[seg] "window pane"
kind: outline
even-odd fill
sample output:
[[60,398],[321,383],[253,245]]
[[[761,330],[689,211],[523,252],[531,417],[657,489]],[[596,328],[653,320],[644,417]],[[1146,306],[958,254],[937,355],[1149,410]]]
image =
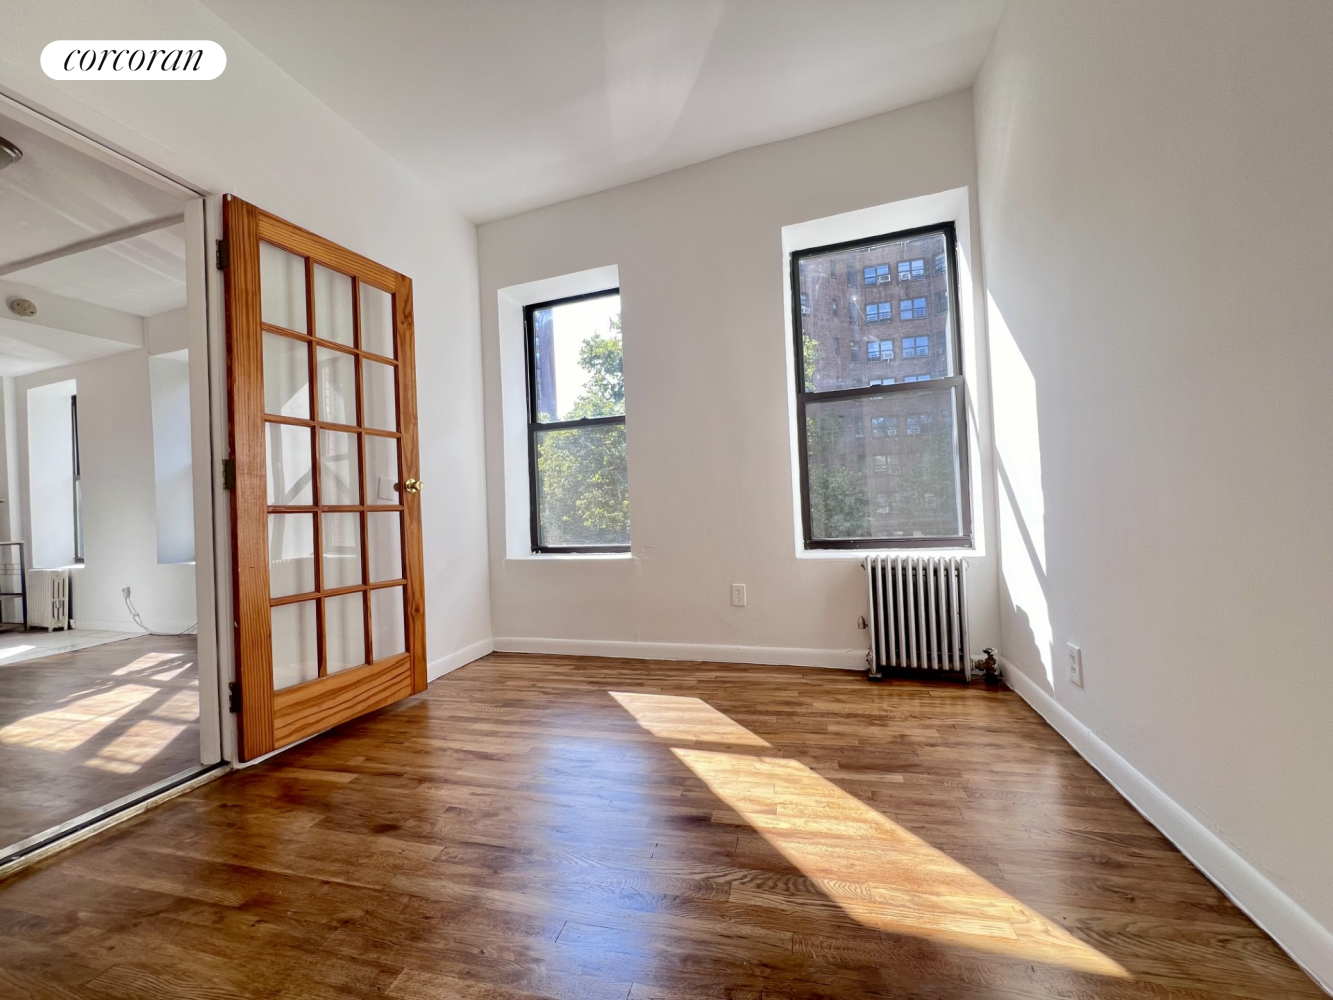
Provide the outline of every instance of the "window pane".
[[323,581],[324,590],[329,590],[362,584],[362,570],[360,524],[361,515],[355,512],[322,513]]
[[265,404],[265,412],[300,419],[309,419],[310,413],[308,352],[308,343],[285,336],[263,332],[263,369]]
[[363,426],[393,431],[398,431],[395,388],[395,369],[391,366],[368,360],[362,360],[363,394]]
[[811,532],[813,539],[952,537],[962,534],[955,389],[949,387],[907,391],[826,402],[806,402]]
[[352,299],[352,278],[318,264],[313,266],[314,314],[315,333],[317,337],[351,346],[353,342]]
[[317,619],[314,600],[272,607],[271,612],[272,666],[274,690],[278,690],[315,679],[318,675]]
[[354,356],[338,351],[322,348],[317,350],[317,375],[318,383],[317,418],[323,422],[353,425],[357,424],[356,403],[356,360]]
[[628,545],[630,536],[625,427],[622,423],[539,432],[537,436],[537,481],[539,524],[539,543],[544,546]]
[[396,505],[401,502],[398,487],[397,439],[368,434],[365,437],[365,502],[370,505]]
[[406,651],[403,587],[394,587],[370,590],[370,600],[373,655],[376,661]]
[[271,505],[309,505],[313,503],[311,433],[310,428],[285,424],[267,423],[267,503]]
[[326,673],[331,674],[365,663],[365,642],[364,599],[363,592],[355,592],[324,600],[324,620],[326,663]]
[[361,348],[366,351],[390,358],[395,357],[393,331],[392,298],[389,294],[363,281],[359,286],[361,331]]
[[530,332],[538,417],[541,422],[559,421],[624,414],[624,389],[619,294],[612,294],[532,311]]
[[315,591],[314,554],[314,515],[303,514],[269,514],[269,558],[270,596],[274,598]]
[[361,503],[359,488],[360,481],[356,434],[319,430],[321,470],[320,475],[320,504],[333,506],[354,505]]
[[[938,378],[956,375],[953,355],[947,266],[926,267],[926,261],[947,262],[946,234],[939,232],[902,240],[805,257],[800,259],[798,293],[809,307],[800,314],[805,390],[812,392],[866,386],[892,378],[900,382],[909,375],[928,375]],[[878,340],[886,346],[859,355],[837,350],[839,340],[861,337]],[[894,337],[912,338],[912,350],[899,353],[888,349]],[[844,274],[860,275],[864,279],[860,285],[842,280]],[[913,283],[905,287],[893,280],[895,275]],[[925,338],[926,350],[917,349],[917,337]],[[927,310],[927,302],[936,302],[936,309]],[[910,286],[911,298],[901,294]]]
[[302,333],[306,333],[306,304],[305,259],[262,241],[259,246],[260,252],[261,315],[262,322]]

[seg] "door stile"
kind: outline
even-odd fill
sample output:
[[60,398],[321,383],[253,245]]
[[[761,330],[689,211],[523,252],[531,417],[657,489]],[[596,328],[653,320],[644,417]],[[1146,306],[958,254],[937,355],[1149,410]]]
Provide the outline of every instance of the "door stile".
[[419,692],[427,687],[427,667],[420,492],[403,489],[401,484],[420,479],[416,388],[414,374],[416,370],[412,284],[409,278],[398,274],[394,300],[398,377],[397,406],[399,437],[400,500],[405,506],[402,518],[403,571],[407,582],[404,596],[407,648],[412,657],[413,688]]

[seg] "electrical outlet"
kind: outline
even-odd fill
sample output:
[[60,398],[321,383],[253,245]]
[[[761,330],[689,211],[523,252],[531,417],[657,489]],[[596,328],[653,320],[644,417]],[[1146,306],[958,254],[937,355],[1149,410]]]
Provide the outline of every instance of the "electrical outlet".
[[1079,687],[1083,687],[1083,666],[1081,648],[1070,642],[1067,646],[1068,666],[1068,674],[1070,682]]
[[731,605],[739,607],[745,607],[747,603],[746,588],[745,584],[731,584]]

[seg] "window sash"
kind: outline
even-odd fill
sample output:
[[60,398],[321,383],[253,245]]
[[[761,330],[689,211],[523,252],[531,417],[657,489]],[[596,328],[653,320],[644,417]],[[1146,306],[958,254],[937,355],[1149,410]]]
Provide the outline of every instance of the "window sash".
[[798,442],[803,540],[805,549],[932,548],[971,548],[974,543],[966,410],[967,387],[963,374],[961,324],[958,319],[959,308],[956,228],[952,221],[901,232],[797,251],[790,255],[792,289],[799,289],[801,269],[806,258],[876,246],[934,234],[944,234],[946,265],[949,301],[953,317],[942,337],[951,339],[955,374],[948,377],[930,377],[926,384],[935,389],[954,388],[961,533],[957,535],[922,537],[879,537],[832,539],[812,537],[807,404],[920,390],[923,383],[902,381],[889,385],[873,385],[817,391],[806,389],[803,356],[801,313],[798,296],[792,295],[795,368]]
[[554,546],[541,543],[540,506],[538,467],[538,434],[553,431],[625,423],[625,414],[560,421],[540,421],[538,411],[537,353],[533,315],[539,311],[586,300],[620,295],[618,287],[578,295],[526,305],[524,309],[524,333],[526,369],[528,458],[531,550],[535,553],[630,552],[630,545],[603,545],[587,544],[567,546]]

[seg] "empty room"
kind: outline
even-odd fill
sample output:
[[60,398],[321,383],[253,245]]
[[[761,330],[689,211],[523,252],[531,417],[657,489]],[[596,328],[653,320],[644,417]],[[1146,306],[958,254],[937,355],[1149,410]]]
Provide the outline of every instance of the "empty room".
[[1333,7],[1322,0],[198,0],[0,0],[0,998],[393,1000],[1284,1000],[1333,996],[1333,696],[1318,667],[1332,642],[1333,322],[1324,287],[1333,268]]

